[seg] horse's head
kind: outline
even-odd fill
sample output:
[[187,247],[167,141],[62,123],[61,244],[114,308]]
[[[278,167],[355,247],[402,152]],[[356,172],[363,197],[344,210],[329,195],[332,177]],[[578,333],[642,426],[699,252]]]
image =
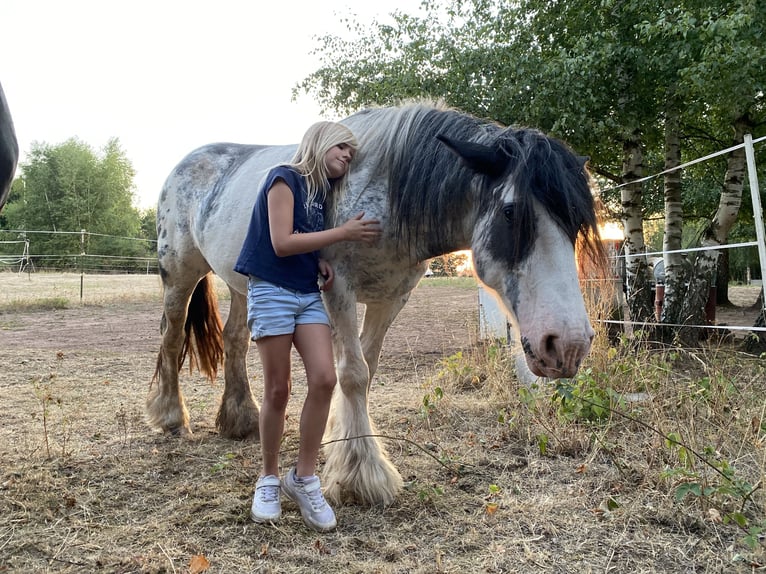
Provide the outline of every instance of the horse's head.
[[603,257],[597,230],[595,210],[584,159],[577,156],[562,143],[533,130],[508,130],[499,133],[495,139],[485,144],[456,140],[439,135],[440,140],[460,158],[467,167],[483,177],[476,178],[481,196],[475,198],[476,221],[471,242],[475,270],[480,280],[498,295],[518,330],[529,368],[535,375],[556,378],[574,376],[589,350],[594,333],[587,315],[579,284],[574,245],[579,241],[597,259]]

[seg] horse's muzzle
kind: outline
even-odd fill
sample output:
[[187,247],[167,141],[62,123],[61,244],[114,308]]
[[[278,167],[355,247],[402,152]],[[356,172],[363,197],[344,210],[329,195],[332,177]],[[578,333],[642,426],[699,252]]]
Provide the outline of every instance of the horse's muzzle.
[[591,330],[591,336],[565,339],[554,335],[543,336],[537,345],[532,345],[527,338],[522,338],[522,346],[524,350],[527,364],[531,372],[537,376],[554,379],[559,378],[570,378],[576,375],[583,360],[590,350],[593,335]]

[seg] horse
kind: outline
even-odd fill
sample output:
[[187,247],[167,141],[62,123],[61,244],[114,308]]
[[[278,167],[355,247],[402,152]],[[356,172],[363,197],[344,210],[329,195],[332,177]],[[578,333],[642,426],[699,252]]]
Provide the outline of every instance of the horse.
[[[332,325],[338,381],[325,436],[323,477],[330,500],[351,499],[368,505],[391,504],[402,487],[402,480],[378,437],[368,411],[368,396],[386,332],[425,273],[431,257],[470,248],[477,278],[500,299],[518,331],[529,368],[535,375],[553,378],[574,376],[589,350],[594,333],[585,308],[575,260],[575,245],[599,257],[597,218],[585,160],[560,141],[533,129],[504,127],[438,103],[416,102],[397,106],[365,109],[341,120],[355,135],[360,145],[350,167],[349,189],[342,198],[325,206],[327,226],[342,222],[361,211],[382,222],[383,236],[377,245],[342,242],[322,251],[335,270],[334,286],[322,294]],[[157,209],[159,271],[164,289],[161,346],[146,403],[149,423],[168,432],[189,436],[191,428],[178,377],[184,360],[214,380],[222,362],[225,383],[215,425],[223,437],[241,439],[258,437],[258,406],[248,382],[245,359],[250,343],[246,320],[246,278],[232,270],[246,233],[259,182],[270,167],[291,160],[296,145],[271,146],[218,143],[195,149],[176,166],[163,186]],[[211,273],[224,280],[232,297],[225,326],[219,316]],[[361,332],[357,323],[357,302],[366,305]]]
[[4,207],[10,191],[17,164],[19,152],[14,126],[2,86],[0,84],[0,211]]

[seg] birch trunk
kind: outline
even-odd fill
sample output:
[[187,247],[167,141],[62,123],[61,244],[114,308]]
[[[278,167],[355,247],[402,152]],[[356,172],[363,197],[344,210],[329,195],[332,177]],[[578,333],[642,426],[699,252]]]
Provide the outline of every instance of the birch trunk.
[[[653,311],[653,304],[650,286],[650,270],[647,262],[643,228],[643,214],[642,183],[624,185],[621,189],[622,222],[625,235],[625,280],[629,312],[632,322],[642,323],[651,320]],[[643,177],[643,157],[639,132],[635,132],[623,142],[623,157],[622,182],[628,182],[637,180]]]
[[730,306],[731,302],[729,298],[730,268],[730,255],[729,250],[723,250],[718,257],[717,270],[715,278],[716,294],[716,305],[723,306]]
[[[675,168],[681,164],[680,137],[680,118],[677,110],[670,108],[666,111],[665,130],[665,170],[674,170],[664,175],[664,190],[665,220],[663,241],[665,280],[664,300],[661,315],[661,323],[684,323],[686,318],[681,316],[681,308],[684,298],[684,286],[685,282],[684,261],[681,253],[668,253],[682,248],[682,218],[681,171]],[[669,338],[671,329],[663,334]]]
[[[730,230],[736,221],[741,204],[746,165],[745,148],[738,148],[728,155],[725,179],[717,210],[713,218],[704,230],[701,243],[703,247],[713,247],[725,244]],[[686,301],[688,308],[683,312],[690,317],[690,323],[705,324],[707,319],[704,313],[704,306],[710,294],[710,287],[716,283],[716,272],[720,251],[711,250],[699,252],[695,259]],[[745,118],[740,118],[734,122],[734,140],[732,145],[743,144],[744,136],[749,126]]]

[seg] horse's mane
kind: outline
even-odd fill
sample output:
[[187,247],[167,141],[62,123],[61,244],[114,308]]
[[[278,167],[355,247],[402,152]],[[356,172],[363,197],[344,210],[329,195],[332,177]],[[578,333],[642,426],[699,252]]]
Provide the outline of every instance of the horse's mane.
[[498,124],[451,109],[440,103],[418,102],[397,107],[364,109],[347,120],[359,141],[358,159],[374,161],[387,170],[389,185],[389,214],[400,242],[408,245],[416,238],[428,237],[428,250],[437,254],[453,238],[466,210],[477,209],[469,189],[480,185],[485,196],[497,191],[489,177],[478,175],[467,168],[436,136],[443,135],[452,139],[469,141],[497,147],[511,159],[504,178],[513,177],[517,192],[517,214],[526,214],[528,219],[518,226],[519,240],[530,241],[520,236],[534,231],[531,198],[536,199],[562,228],[574,244],[580,236],[587,251],[598,250],[592,239],[597,236],[596,219],[588,176],[583,159],[578,157],[562,142],[533,129],[504,128]]

